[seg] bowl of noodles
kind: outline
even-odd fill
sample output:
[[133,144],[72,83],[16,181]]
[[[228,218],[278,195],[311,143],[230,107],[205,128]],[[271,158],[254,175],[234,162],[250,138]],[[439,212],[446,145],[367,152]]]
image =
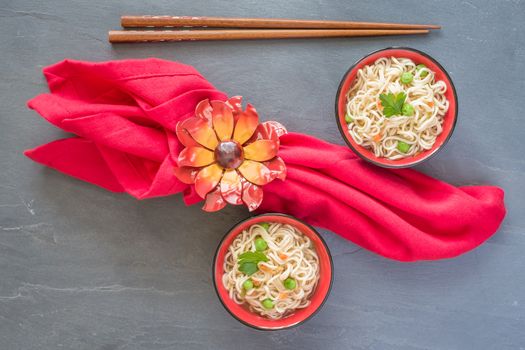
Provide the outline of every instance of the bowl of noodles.
[[346,142],[355,153],[365,160],[382,167],[399,168],[414,166],[436,154],[445,144],[452,135],[457,119],[458,106],[455,88],[450,77],[444,68],[434,59],[424,52],[410,48],[386,48],[367,55],[352,66],[345,74],[340,84],[336,97],[336,120],[341,133]]
[[330,292],[333,276],[333,265],[329,250],[321,236],[309,225],[293,217],[282,214],[264,214],[249,218],[237,224],[224,236],[217,249],[213,263],[213,280],[216,292],[222,304],[232,316],[247,326],[262,330],[277,330],[296,326],[313,316],[324,303]]

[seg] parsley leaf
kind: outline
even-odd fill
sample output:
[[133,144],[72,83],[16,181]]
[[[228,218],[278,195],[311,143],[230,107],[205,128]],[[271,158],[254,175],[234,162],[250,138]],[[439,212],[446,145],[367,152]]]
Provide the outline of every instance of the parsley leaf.
[[253,251],[248,251],[239,255],[239,261],[240,263],[247,262],[253,262],[257,263],[260,261],[268,261],[268,259],[264,253],[259,251],[251,252]]
[[240,264],[239,269],[239,271],[240,271],[249,276],[253,274],[258,271],[258,267],[256,263],[252,262],[247,262]]
[[239,255],[238,260],[239,266],[239,270],[249,276],[253,274],[258,271],[258,263],[262,261],[266,262],[269,260],[266,255],[262,252],[258,251],[252,252],[253,251],[248,251]]
[[406,95],[403,91],[399,93],[394,95],[393,93],[384,94],[380,94],[379,98],[383,107],[383,113],[386,117],[390,117],[396,115],[402,115],[402,108],[404,103],[406,99]]

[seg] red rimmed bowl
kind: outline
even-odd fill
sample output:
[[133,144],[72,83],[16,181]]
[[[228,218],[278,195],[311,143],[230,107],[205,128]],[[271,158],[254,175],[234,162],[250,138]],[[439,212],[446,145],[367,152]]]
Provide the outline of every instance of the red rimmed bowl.
[[[271,214],[264,214],[248,218],[235,225],[224,237],[218,247],[213,262],[213,283],[218,296],[221,302],[226,309],[232,316],[245,325],[262,330],[279,330],[299,325],[311,317],[319,310],[326,300],[330,292],[333,278],[333,265],[331,256],[328,247],[317,231],[309,225],[291,216],[277,213]],[[318,285],[310,298],[311,303],[308,307],[296,310],[290,315],[278,320],[268,319],[250,311],[247,307],[235,303],[229,296],[228,292],[222,282],[224,258],[230,245],[237,236],[252,225],[263,222],[275,222],[283,224],[288,224],[296,228],[305,235],[310,238],[315,246],[320,263],[320,273]]]
[[[389,168],[401,168],[410,167],[420,163],[428,159],[439,151],[446,143],[450,139],[456,124],[458,112],[457,93],[450,77],[446,71],[437,61],[427,54],[416,49],[400,47],[393,47],[376,51],[369,54],[357,62],[345,73],[337,91],[335,108],[336,120],[339,129],[344,139],[350,148],[360,157],[376,165]],[[417,64],[424,64],[431,70],[435,72],[435,76],[437,80],[443,80],[447,86],[446,97],[449,102],[449,108],[444,118],[443,129],[442,133],[438,136],[432,148],[415,156],[405,158],[398,160],[390,160],[386,158],[376,157],[373,152],[357,144],[353,139],[349,132],[345,121],[346,107],[346,96],[356,77],[358,70],[367,65],[372,65],[378,58],[387,57],[408,58],[412,60]]]

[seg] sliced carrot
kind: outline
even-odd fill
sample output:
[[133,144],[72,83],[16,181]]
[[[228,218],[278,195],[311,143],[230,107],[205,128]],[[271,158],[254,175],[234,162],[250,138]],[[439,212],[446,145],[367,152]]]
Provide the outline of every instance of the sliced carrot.
[[281,260],[285,260],[289,258],[288,257],[287,255],[283,253],[279,253],[278,255]]
[[281,292],[278,297],[279,300],[283,300],[287,298],[288,298],[288,293],[286,292]]
[[273,272],[273,269],[265,265],[262,265],[262,263],[259,267],[260,270],[264,272]]
[[383,108],[383,107],[380,100],[378,100],[376,106],[377,104],[377,108],[380,110],[384,109]]
[[430,107],[434,107],[434,103],[435,102],[431,101],[429,102],[428,103],[429,108]]
[[374,136],[373,135],[373,140],[377,143],[379,143],[381,140],[383,136],[382,133],[380,133],[378,134]]

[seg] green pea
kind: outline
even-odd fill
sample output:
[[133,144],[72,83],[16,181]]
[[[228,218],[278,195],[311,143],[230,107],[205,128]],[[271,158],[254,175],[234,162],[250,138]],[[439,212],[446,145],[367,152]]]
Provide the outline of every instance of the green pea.
[[405,153],[407,153],[409,151],[410,147],[410,145],[402,141],[398,141],[397,148],[400,152]]
[[247,279],[243,284],[243,286],[244,290],[248,291],[252,289],[253,287],[253,281],[251,279]]
[[[416,67],[416,69],[418,72],[425,68],[427,68],[426,65],[422,64],[418,64]],[[427,76],[428,75],[428,71],[424,70],[426,71],[424,71],[420,73],[420,77],[423,78]]]
[[405,103],[402,108],[402,115],[407,116],[413,116],[414,114],[414,108],[411,104]]
[[264,307],[266,309],[272,309],[274,306],[274,302],[270,299],[268,298],[262,301],[263,308]]
[[401,76],[400,81],[404,84],[408,84],[412,82],[413,78],[413,74],[409,72],[404,72]]
[[257,251],[263,251],[267,249],[268,248],[268,244],[267,243],[263,238],[259,237],[255,239],[255,247]]
[[292,290],[296,288],[296,280],[292,278],[287,278],[286,280],[285,278],[284,284],[283,282],[285,288],[289,290]]
[[351,123],[353,122],[353,118],[348,114],[346,114],[345,117],[345,122],[347,123]]
[[258,224],[265,229],[267,231],[269,230],[270,224],[265,222],[263,223]]

